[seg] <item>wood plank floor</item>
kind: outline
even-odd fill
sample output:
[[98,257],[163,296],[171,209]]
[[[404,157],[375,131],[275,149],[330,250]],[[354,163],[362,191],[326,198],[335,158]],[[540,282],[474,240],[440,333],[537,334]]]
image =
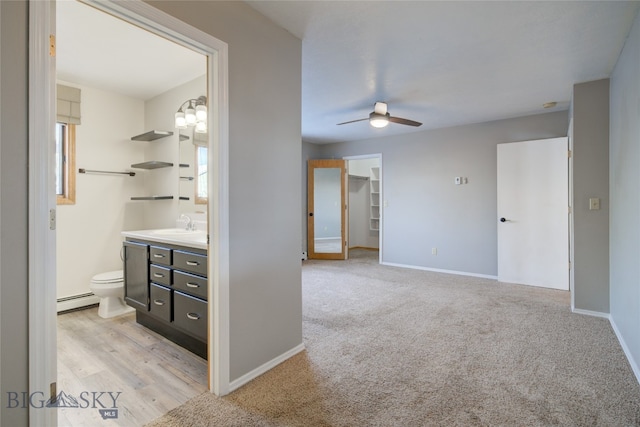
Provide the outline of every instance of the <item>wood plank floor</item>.
[[[57,315],[58,378],[57,389],[77,400],[80,407],[60,408],[58,412],[58,426],[142,426],[197,395],[207,390],[207,361],[167,340],[161,336],[136,323],[134,313],[110,319],[103,319],[98,316],[96,307]],[[116,399],[117,419],[103,419],[99,411],[101,403],[106,409],[114,407],[112,397],[107,393],[100,396],[99,392],[111,392]]]

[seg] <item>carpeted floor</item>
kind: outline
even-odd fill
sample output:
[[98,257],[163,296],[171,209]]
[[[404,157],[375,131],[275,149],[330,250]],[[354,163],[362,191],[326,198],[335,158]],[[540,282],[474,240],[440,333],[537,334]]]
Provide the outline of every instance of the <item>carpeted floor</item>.
[[349,261],[305,261],[303,265],[303,312],[305,352],[297,355],[224,398],[206,392],[151,423],[150,427],[228,426],[640,426],[640,388],[607,320],[570,313],[568,292],[500,283],[490,280],[377,265],[377,253],[354,250]]

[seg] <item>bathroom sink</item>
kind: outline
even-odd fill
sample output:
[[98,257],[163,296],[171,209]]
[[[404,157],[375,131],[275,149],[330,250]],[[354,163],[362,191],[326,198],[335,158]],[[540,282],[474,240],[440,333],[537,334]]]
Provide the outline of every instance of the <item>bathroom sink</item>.
[[205,229],[197,230],[187,230],[183,228],[168,228],[164,229],[152,229],[132,231],[123,231],[122,235],[129,238],[133,238],[185,246],[204,249],[207,249],[208,243],[207,233]]
[[160,235],[187,235],[204,234],[205,232],[201,230],[189,230],[177,228],[173,229],[160,229],[154,230],[150,233]]

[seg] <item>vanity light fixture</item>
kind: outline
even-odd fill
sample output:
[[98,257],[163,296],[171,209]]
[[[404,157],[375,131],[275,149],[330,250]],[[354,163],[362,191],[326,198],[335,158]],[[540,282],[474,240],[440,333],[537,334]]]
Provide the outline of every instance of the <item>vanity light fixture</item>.
[[185,129],[189,126],[194,126],[197,133],[207,133],[207,109],[206,104],[207,100],[205,96],[201,96],[196,99],[190,99],[182,103],[182,104],[175,114],[175,127],[178,129]]

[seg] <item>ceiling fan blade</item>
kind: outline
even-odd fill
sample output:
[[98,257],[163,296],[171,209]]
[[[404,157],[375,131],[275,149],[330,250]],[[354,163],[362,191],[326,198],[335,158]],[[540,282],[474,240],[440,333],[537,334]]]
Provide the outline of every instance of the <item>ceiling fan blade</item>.
[[386,103],[382,102],[376,102],[374,105],[374,112],[383,116],[387,114],[388,107]]
[[345,122],[339,123],[336,125],[341,125],[353,123],[362,121],[367,120],[369,120],[369,118],[362,118],[364,119],[359,119]]
[[389,116],[389,121],[395,123],[412,126],[417,127],[421,126],[423,124],[422,123],[415,121],[407,119],[396,117],[391,116],[390,118]]

